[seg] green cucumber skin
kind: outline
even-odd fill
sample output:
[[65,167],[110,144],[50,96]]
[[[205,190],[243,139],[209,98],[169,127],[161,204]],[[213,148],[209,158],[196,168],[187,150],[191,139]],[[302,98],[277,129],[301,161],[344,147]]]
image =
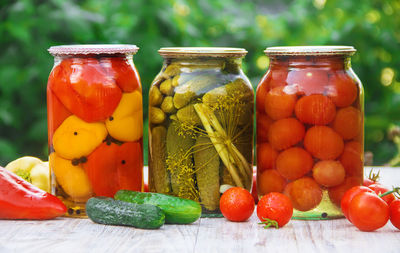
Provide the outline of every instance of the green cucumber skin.
[[139,192],[124,190],[120,190],[115,194],[114,198],[118,200],[125,201],[132,203],[143,204],[147,204],[154,205],[160,207],[164,211],[165,215],[165,222],[169,224],[189,224],[194,222],[200,218],[201,214],[201,207],[199,203],[192,200],[180,198],[164,194],[156,193],[143,192]]
[[143,204],[143,205],[116,200],[109,198],[94,197],[89,199],[86,204],[86,212],[88,216],[93,222],[109,225],[119,225],[132,226],[137,228],[150,229],[155,229],[161,227],[165,222],[165,214],[158,206]]

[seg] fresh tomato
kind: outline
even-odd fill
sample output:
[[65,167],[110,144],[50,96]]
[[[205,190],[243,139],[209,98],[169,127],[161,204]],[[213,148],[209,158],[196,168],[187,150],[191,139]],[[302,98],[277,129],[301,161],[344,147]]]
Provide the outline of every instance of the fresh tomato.
[[263,196],[260,200],[257,206],[257,215],[261,222],[265,224],[265,228],[272,226],[277,228],[282,227],[287,224],[290,220],[292,216],[293,212],[293,206],[289,198],[283,194],[275,192],[272,192]]
[[368,192],[363,192],[354,196],[350,202],[348,212],[349,218],[352,222],[359,230],[364,231],[373,231],[382,227],[388,222],[389,218],[389,207],[386,202],[374,193]]
[[398,229],[400,229],[400,199],[395,199],[397,200],[392,201],[389,207],[390,220],[393,225],[394,226]]
[[233,187],[224,192],[220,199],[220,210],[224,217],[231,221],[239,222],[247,220],[252,214],[254,210],[255,206],[254,198],[252,196],[249,191],[239,187]]
[[[385,187],[378,183],[367,186],[374,191],[377,195],[380,195],[386,192],[391,191],[389,189]],[[395,200],[395,196],[392,194],[391,194],[381,197],[388,205],[392,204],[390,203]]]
[[366,178],[364,179],[363,184],[364,186],[368,186],[374,184],[378,182],[379,178],[380,171],[378,171],[378,173],[374,174],[372,168],[369,173],[368,178]]
[[363,186],[355,186],[353,187],[347,191],[346,191],[341,200],[341,208],[344,215],[351,223],[351,220],[349,219],[349,215],[348,211],[349,207],[351,201],[357,194],[365,192],[369,192],[373,193],[374,191],[367,187]]

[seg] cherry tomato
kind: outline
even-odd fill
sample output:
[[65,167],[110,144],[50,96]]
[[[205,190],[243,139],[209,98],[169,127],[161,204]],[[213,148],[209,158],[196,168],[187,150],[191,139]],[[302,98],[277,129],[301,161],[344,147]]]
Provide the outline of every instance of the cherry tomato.
[[324,94],[325,87],[328,82],[328,72],[324,70],[309,68],[305,69],[293,71],[290,71],[287,78],[287,83],[293,85],[297,85],[302,94],[308,95],[315,94]]
[[286,118],[273,122],[269,129],[268,136],[269,142],[274,149],[280,150],[288,148],[296,144],[302,140],[304,136],[305,132],[305,127],[301,122],[294,118]]
[[316,207],[321,202],[322,198],[322,191],[319,185],[311,178],[307,177],[303,177],[292,182],[287,185],[283,193],[288,196],[291,200],[294,208],[300,211],[307,211],[312,209]]
[[372,168],[369,173],[368,178],[365,178],[363,182],[364,187],[365,186],[369,186],[369,185],[377,183],[378,179],[379,181],[379,177],[380,171],[377,172],[379,173],[373,173],[373,172]]
[[363,173],[363,163],[362,156],[363,148],[360,142],[354,141],[349,141],[351,142],[347,142],[344,146],[343,153],[341,154],[339,159],[345,169],[348,176],[361,176]]
[[336,109],[334,104],[331,99],[323,95],[319,94],[312,94],[314,95],[304,96],[297,101],[295,108],[295,112],[296,116],[301,122],[316,125],[325,125],[333,121],[335,117],[336,113]]
[[283,151],[277,156],[276,163],[276,167],[279,173],[285,178],[290,180],[294,180],[300,178],[309,172],[312,168],[314,162],[311,155],[307,151],[302,148],[297,147],[293,147]]
[[254,210],[255,206],[254,198],[252,196],[249,191],[239,187],[233,187],[224,192],[220,199],[220,210],[224,217],[231,221],[239,222],[247,220],[252,214]]
[[398,229],[400,229],[400,199],[395,199],[397,200],[392,201],[389,207],[389,210],[390,220],[393,226],[394,226]]
[[341,208],[344,215],[351,223],[348,212],[349,206],[351,201],[354,197],[356,195],[363,192],[369,192],[373,193],[374,191],[367,187],[363,186],[355,186],[353,187],[347,191],[345,193],[342,198],[341,203]]
[[313,156],[322,160],[331,160],[335,159],[343,152],[344,144],[342,137],[338,134],[331,128],[326,126],[314,126],[309,128],[305,135],[304,140],[304,146]]
[[284,189],[286,185],[286,181],[276,170],[272,169],[268,169],[263,172],[258,174],[258,192],[262,195],[272,192],[282,192]]
[[374,193],[367,192],[363,192],[354,196],[350,202],[348,212],[350,221],[360,230],[363,231],[373,231],[382,227],[388,222],[389,218],[389,207],[386,202]]
[[361,111],[351,106],[338,110],[335,118],[333,122],[333,128],[336,132],[340,134],[344,140],[349,140],[355,138],[360,132],[363,124],[362,123],[362,116]]
[[260,200],[257,206],[257,215],[261,222],[263,222],[268,227],[273,225],[274,221],[277,222],[278,227],[282,227],[287,224],[290,220],[292,216],[293,212],[293,206],[289,198],[283,194],[275,192],[272,192],[263,196]]
[[344,181],[345,177],[345,170],[341,164],[340,162],[331,160],[322,160],[324,161],[320,161],[314,165],[313,170],[313,177],[316,181],[318,183],[326,187],[330,187],[335,186],[340,184]]
[[328,190],[329,196],[331,201],[338,206],[340,206],[342,198],[346,191],[355,186],[357,186],[361,185],[361,180],[357,177],[347,177],[342,184],[338,185],[339,186],[330,187]]
[[337,72],[334,74],[329,76],[329,87],[327,91],[327,94],[338,107],[345,107],[351,105],[355,101],[357,97],[358,89],[356,84],[347,73],[343,72]]
[[267,75],[264,75],[264,76],[260,82],[260,83],[256,91],[256,108],[257,112],[262,112],[262,114],[265,110],[265,97],[268,92],[267,85],[264,84],[264,82],[269,79],[267,79]]
[[257,166],[259,173],[260,173],[268,169],[273,169],[275,166],[277,155],[278,157],[278,152],[274,149],[272,147],[269,143],[261,143],[263,144],[257,145]]
[[286,118],[291,116],[295,107],[297,96],[294,94],[289,93],[284,89],[287,87],[277,87],[272,89],[266,94],[265,99],[265,111],[272,119],[276,120]]
[[[385,187],[378,183],[377,183],[367,186],[374,191],[377,195],[380,195],[386,192],[391,191],[389,189]],[[390,203],[395,200],[395,196],[392,194],[391,194],[381,197],[388,205],[392,204]]]
[[256,120],[257,141],[258,143],[263,142],[267,142],[268,140],[268,134],[269,128],[273,122],[265,113],[262,113],[257,111],[256,114]]

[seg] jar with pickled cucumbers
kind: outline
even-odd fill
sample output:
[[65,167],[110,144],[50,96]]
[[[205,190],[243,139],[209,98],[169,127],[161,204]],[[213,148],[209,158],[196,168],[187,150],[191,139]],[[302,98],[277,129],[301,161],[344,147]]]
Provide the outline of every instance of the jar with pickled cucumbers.
[[72,46],[55,46],[48,49],[55,59],[53,68],[48,79],[47,92],[49,162],[52,174],[52,193],[61,199],[68,207],[67,215],[76,217],[85,216],[85,203],[91,196],[103,196],[112,197],[119,189],[142,190],[143,184],[143,167],[142,148],[143,122],[142,91],[139,76],[133,62],[133,55],[139,49],[133,45],[74,45]]
[[248,78],[244,74],[241,67],[243,58],[246,54],[247,50],[236,48],[186,48],[160,48],[159,53],[165,59],[161,71],[156,77],[151,86],[149,93],[149,187],[150,191],[172,195],[197,201],[203,206],[203,217],[220,217],[219,202],[221,191],[231,186],[237,186],[242,187],[250,191],[252,183],[253,129],[254,94]]
[[363,86],[351,68],[350,57],[357,51],[351,46],[311,46],[309,47],[269,47],[265,52],[270,59],[269,69],[258,86],[256,96],[257,142],[257,186],[259,196],[272,192],[282,192],[290,198],[294,207],[293,217],[299,219],[328,219],[342,217],[340,202],[345,191],[354,186],[361,185],[363,177],[363,131],[364,111]]

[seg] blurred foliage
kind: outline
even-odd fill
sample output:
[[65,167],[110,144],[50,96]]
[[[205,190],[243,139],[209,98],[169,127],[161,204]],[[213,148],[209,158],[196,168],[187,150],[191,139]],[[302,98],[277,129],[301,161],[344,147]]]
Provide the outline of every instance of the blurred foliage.
[[222,46],[243,47],[249,51],[244,68],[255,87],[268,66],[268,59],[263,53],[264,47],[279,45],[321,45],[338,44],[355,46],[359,51],[353,58],[353,68],[363,82],[365,89],[365,111],[366,115],[365,130],[365,149],[374,152],[374,164],[384,164],[396,155],[396,146],[388,137],[389,125],[400,125],[400,15],[400,1],[378,0],[355,1],[335,0],[262,1],[216,0],[133,0],[69,0],[31,0],[11,1],[3,0],[0,4],[0,164],[4,165],[10,160],[23,155],[32,155],[47,159],[46,93],[46,82],[53,63],[52,57],[46,51],[51,45],[95,43],[117,43],[136,44],[141,48],[134,60],[141,75],[145,99],[145,118],[147,114],[147,93],[150,83],[161,67],[162,59],[156,51],[162,46]]

